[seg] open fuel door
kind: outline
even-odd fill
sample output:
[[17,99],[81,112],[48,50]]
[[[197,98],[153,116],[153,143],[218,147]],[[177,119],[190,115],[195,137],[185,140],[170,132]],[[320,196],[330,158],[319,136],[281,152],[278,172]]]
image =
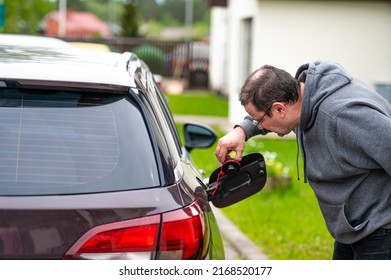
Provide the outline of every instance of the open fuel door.
[[243,156],[241,161],[237,162],[233,160],[228,160],[211,174],[208,185],[208,197],[215,207],[220,208],[226,207],[242,200],[262,190],[266,182],[266,177],[267,179],[265,161],[262,155],[258,153],[254,153]]

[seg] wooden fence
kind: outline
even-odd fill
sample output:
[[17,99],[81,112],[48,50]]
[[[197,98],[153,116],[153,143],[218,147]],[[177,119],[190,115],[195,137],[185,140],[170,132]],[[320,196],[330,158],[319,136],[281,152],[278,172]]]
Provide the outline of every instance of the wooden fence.
[[209,80],[209,43],[202,41],[182,41],[164,40],[156,39],[156,40],[140,38],[124,38],[120,37],[111,39],[91,38],[86,39],[76,38],[60,38],[69,42],[81,42],[88,43],[103,44],[109,47],[111,51],[122,52],[133,52],[146,62],[151,69],[153,73],[165,77],[179,79],[185,79],[189,88],[208,88]]

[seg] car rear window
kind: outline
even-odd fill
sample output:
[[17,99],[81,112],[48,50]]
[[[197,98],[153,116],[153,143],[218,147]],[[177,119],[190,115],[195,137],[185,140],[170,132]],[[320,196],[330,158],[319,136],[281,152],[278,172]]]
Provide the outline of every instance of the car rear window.
[[35,90],[0,88],[0,195],[32,195],[90,193],[148,188],[160,185],[158,173],[152,145],[142,115],[136,105],[127,95],[99,94],[91,92],[76,93],[63,91]]

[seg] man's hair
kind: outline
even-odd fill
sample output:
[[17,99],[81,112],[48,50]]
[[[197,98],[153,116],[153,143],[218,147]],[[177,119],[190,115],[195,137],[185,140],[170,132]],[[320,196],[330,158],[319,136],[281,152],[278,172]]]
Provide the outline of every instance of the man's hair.
[[265,112],[270,116],[270,110],[268,110],[274,102],[278,102],[295,103],[299,97],[299,87],[300,83],[287,72],[285,70],[279,69],[270,65],[265,65],[250,74],[244,83],[240,91],[239,100],[243,106],[252,103],[257,110]]

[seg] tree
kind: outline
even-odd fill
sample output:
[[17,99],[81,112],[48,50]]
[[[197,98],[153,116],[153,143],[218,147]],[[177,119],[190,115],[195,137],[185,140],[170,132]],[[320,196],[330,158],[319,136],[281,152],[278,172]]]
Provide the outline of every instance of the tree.
[[[173,18],[178,22],[182,24],[186,23],[185,12],[187,3],[185,3],[189,0],[165,0],[161,7],[163,11],[163,12],[167,12],[170,13]],[[208,8],[205,0],[193,0],[193,21],[196,22],[203,20],[204,16],[208,11]]]
[[[153,21],[162,22],[162,21],[175,23],[178,25],[183,25],[185,22],[185,16],[186,2],[189,0],[164,0],[161,4],[157,4],[155,0],[137,0],[141,20],[145,22],[149,21]],[[207,6],[206,0],[193,0],[193,21],[195,22],[204,21],[205,15],[209,13],[209,9]]]
[[86,11],[86,1],[74,0],[67,0],[67,9],[70,9],[76,11]]
[[27,34],[35,34],[39,33],[42,19],[47,13],[56,9],[56,5],[53,1],[45,0],[4,0],[5,14],[5,23],[3,31],[4,33]]
[[137,7],[135,4],[131,3],[125,3],[123,13],[121,19],[121,29],[122,27],[121,35],[127,37],[137,37],[139,36],[138,31],[139,25],[138,12]]

